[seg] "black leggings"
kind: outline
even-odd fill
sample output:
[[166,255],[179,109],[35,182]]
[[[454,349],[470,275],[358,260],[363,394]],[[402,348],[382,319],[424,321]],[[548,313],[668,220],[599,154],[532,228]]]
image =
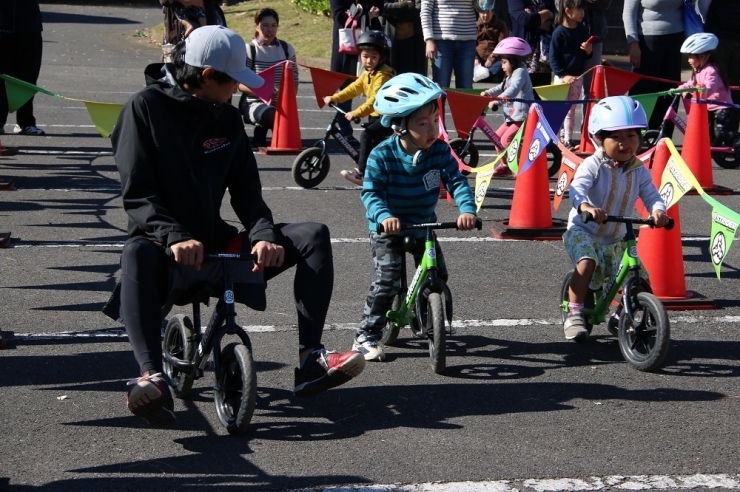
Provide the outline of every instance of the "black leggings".
[[370,117],[360,138],[360,146],[357,166],[360,174],[364,175],[369,155],[373,148],[375,147],[386,138],[391,135],[393,131],[389,128],[381,125],[380,118],[374,117]]
[[[139,238],[128,243],[123,249],[121,261],[122,272],[121,281],[121,312],[135,357],[142,372],[162,372],[161,326],[163,318],[162,309],[168,294],[168,264],[171,260],[167,258],[164,248],[145,238]],[[277,224],[283,236],[282,245],[285,249],[285,261],[281,267],[266,268],[265,273],[266,281],[295,266],[294,297],[298,317],[299,351],[322,348],[321,339],[333,289],[334,271],[329,229],[322,223]]]

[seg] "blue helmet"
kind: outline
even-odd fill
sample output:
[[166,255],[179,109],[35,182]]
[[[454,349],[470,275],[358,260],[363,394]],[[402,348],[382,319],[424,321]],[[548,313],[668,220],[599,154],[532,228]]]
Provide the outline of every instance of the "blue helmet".
[[390,127],[393,119],[405,117],[427,104],[437,99],[445,93],[440,86],[425,76],[413,73],[404,73],[390,79],[381,87],[376,95],[373,106],[376,112],[382,115],[381,124],[386,127]]

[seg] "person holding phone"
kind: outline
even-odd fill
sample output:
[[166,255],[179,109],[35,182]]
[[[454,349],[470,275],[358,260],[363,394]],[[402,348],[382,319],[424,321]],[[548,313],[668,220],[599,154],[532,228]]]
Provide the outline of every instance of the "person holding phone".
[[[582,81],[580,77],[584,72],[585,60],[591,57],[593,48],[587,27],[583,22],[585,14],[584,6],[587,0],[561,0],[556,18],[557,26],[554,31],[550,45],[549,57],[551,66],[555,75],[555,84],[562,83],[570,84],[567,100],[574,100],[580,97],[582,86]],[[571,106],[564,121],[562,139],[564,145],[569,148],[574,148],[575,144],[572,139],[575,122],[575,106]]]
[[592,73],[591,69],[596,66],[602,64],[603,46],[603,42],[606,38],[608,31],[606,13],[613,0],[586,0],[585,7],[585,16],[584,21],[588,28],[592,47],[592,56],[586,59],[584,68],[585,72],[583,79],[583,92],[587,95],[590,88],[592,77]]

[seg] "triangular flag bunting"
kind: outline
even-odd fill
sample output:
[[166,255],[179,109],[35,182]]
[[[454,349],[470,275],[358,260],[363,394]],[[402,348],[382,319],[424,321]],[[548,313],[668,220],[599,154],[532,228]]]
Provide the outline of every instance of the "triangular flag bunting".
[[287,76],[292,76],[293,74],[290,68],[290,61],[286,62],[279,62],[257,73],[263,78],[264,82],[262,86],[258,88],[250,88],[255,95],[266,104],[270,106],[275,93],[279,91],[279,87],[275,87],[275,79],[277,68],[284,63],[283,73]]
[[123,104],[95,102],[83,100],[93,123],[101,135],[105,138],[109,138],[113,130],[114,126],[123,107]]
[[558,173],[559,176],[554,195],[553,204],[554,209],[558,212],[561,201],[564,197],[565,192],[568,188],[572,180],[577,167],[583,162],[583,159],[579,157],[560,142],[557,143],[558,147],[562,154],[562,159],[560,169]]
[[324,107],[323,98],[334,94],[346,81],[356,79],[355,76],[334,72],[314,67],[304,66],[309,69],[317,102],[319,109]]
[[626,95],[629,90],[643,77],[639,74],[607,66],[603,67],[605,74],[604,73],[607,86],[607,94],[610,96],[615,96]]
[[35,95],[38,91],[54,97],[62,97],[62,96],[47,90],[41,87],[4,74],[0,76],[4,79],[9,111],[11,113],[16,111]]
[[482,97],[479,95],[473,95],[454,90],[446,90],[447,100],[455,127],[460,138],[467,138],[470,130],[475,123],[478,117],[484,110],[491,99],[486,97]]
[[562,101],[567,99],[567,96],[570,88],[570,84],[566,84],[561,84],[538,86],[533,88],[542,100]]

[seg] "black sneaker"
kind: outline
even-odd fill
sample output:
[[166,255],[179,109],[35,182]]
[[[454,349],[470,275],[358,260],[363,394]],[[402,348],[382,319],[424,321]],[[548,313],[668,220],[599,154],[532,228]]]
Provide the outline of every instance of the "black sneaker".
[[311,353],[300,368],[295,368],[295,385],[294,394],[298,397],[309,397],[314,396],[328,389],[344,384],[361,373],[365,366],[366,362],[362,354],[355,350],[342,353],[327,350],[322,348]]
[[128,409],[135,415],[142,417],[153,427],[164,427],[173,424],[176,419],[174,412],[174,405],[168,381],[162,373],[145,373],[141,377],[129,381],[126,400]]

